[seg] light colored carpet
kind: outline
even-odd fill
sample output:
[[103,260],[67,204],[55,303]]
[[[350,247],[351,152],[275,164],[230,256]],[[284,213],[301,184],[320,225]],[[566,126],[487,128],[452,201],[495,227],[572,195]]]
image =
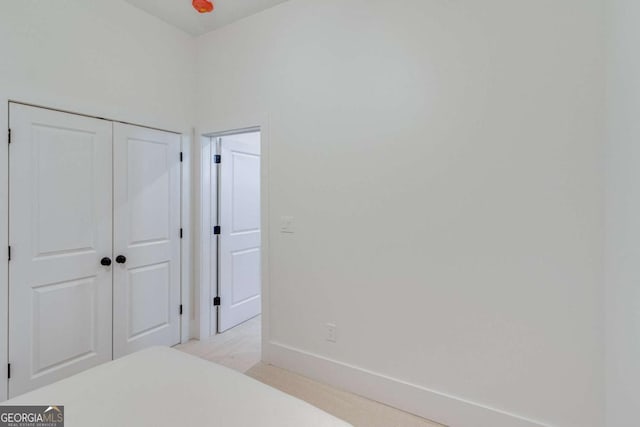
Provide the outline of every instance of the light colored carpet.
[[329,413],[350,423],[355,427],[442,427],[441,425],[348,392],[340,390],[280,368],[261,363],[261,317],[256,317],[226,332],[202,341],[194,340],[174,348],[247,374],[255,379],[307,402]]

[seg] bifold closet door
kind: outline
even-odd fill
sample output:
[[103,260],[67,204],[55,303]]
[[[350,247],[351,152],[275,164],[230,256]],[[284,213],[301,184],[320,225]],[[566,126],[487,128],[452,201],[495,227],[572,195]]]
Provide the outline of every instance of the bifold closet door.
[[13,397],[69,376],[112,359],[112,266],[107,265],[112,253],[112,122],[11,103],[10,108],[10,126],[13,138],[10,147],[10,223],[9,228],[11,251],[9,266],[9,361],[11,365],[8,396]]
[[119,123],[114,123],[114,342],[114,359],[152,345],[176,345],[180,338],[180,135]]

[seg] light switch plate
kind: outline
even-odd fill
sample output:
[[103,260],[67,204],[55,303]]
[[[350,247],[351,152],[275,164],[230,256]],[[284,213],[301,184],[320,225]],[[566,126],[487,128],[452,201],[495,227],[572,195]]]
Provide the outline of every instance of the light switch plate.
[[295,226],[294,217],[292,216],[282,216],[281,219],[280,233],[286,233],[290,234],[295,233]]

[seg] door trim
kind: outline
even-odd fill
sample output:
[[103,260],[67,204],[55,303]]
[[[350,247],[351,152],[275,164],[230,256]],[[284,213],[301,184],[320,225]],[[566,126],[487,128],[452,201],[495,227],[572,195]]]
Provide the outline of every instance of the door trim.
[[63,113],[72,114],[85,117],[92,118],[118,123],[126,124],[170,133],[177,134],[181,135],[183,133],[150,126],[142,125],[134,123],[98,116],[67,110],[57,108],[49,107],[31,103],[10,99],[8,99],[9,104],[13,103],[31,107],[39,108]]
[[8,238],[9,220],[8,215],[9,165],[8,160],[9,148],[7,132],[9,125],[9,102],[0,104],[0,117],[5,126],[1,129],[4,137],[0,138],[0,144],[3,146],[0,149],[0,170],[5,171],[0,174],[0,316],[1,318],[0,325],[4,325],[0,329],[0,401],[6,400],[8,395],[8,381],[7,377],[8,351],[8,297],[9,293],[8,286]]
[[197,215],[198,231],[197,245],[195,249],[194,260],[197,283],[194,308],[198,310],[196,314],[196,323],[193,336],[203,340],[217,332],[217,321],[213,305],[213,296],[210,291],[212,276],[217,269],[216,261],[218,257],[216,250],[211,244],[210,233],[213,225],[211,221],[212,189],[217,187],[216,174],[212,173],[211,157],[214,153],[214,137],[259,131],[261,135],[261,202],[260,206],[262,235],[261,248],[262,338],[262,352],[264,356],[270,336],[269,327],[270,312],[269,307],[270,274],[269,261],[270,256],[269,245],[270,238],[269,203],[270,184],[269,177],[270,170],[269,163],[270,133],[269,116],[265,113],[241,117],[220,119],[212,123],[205,124],[198,129],[199,149],[193,153],[199,157],[193,161],[199,170],[195,171],[197,191],[194,209]]
[[208,133],[203,135],[203,137],[214,138],[218,138],[228,136],[241,135],[241,134],[261,132],[260,126],[252,126],[248,127],[230,130],[218,132]]
[[183,153],[180,176],[181,205],[180,220],[183,236],[180,243],[181,247],[180,265],[181,271],[180,279],[181,293],[181,303],[183,307],[183,314],[181,317],[181,343],[187,343],[192,337],[192,328],[194,308],[192,303],[193,288],[192,290],[193,279],[193,273],[191,260],[192,250],[192,182],[191,178],[192,174],[192,153],[191,144],[193,140],[193,128],[191,135],[183,134],[181,138],[181,152]]

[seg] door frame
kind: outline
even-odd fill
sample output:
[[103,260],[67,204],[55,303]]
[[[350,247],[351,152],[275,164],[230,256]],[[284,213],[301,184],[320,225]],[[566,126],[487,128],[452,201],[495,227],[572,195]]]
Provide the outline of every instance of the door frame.
[[[9,171],[8,156],[9,151],[8,134],[2,139],[0,153],[0,170],[5,171],[0,174],[0,317],[2,318],[0,330],[0,401],[6,400],[8,395],[8,380],[7,376],[8,356],[8,245],[8,231],[9,227],[8,210]],[[0,105],[0,119],[3,126],[3,132],[9,128],[9,102],[2,102]]]
[[199,321],[194,336],[202,340],[216,334],[217,328],[217,319],[211,290],[218,259],[217,248],[212,243],[211,234],[212,226],[213,190],[218,188],[217,175],[214,171],[212,157],[215,153],[215,137],[259,131],[261,140],[260,204],[261,218],[261,248],[262,348],[263,360],[269,337],[269,300],[270,279],[269,258],[269,241],[270,237],[269,220],[269,154],[270,142],[269,121],[266,113],[252,118],[220,119],[215,123],[203,126],[198,131],[200,146],[197,152],[200,158],[193,162],[200,170],[196,172],[198,189],[195,209],[198,215],[199,233],[198,243],[194,258],[199,290],[194,306],[198,311],[196,317]]
[[[19,104],[115,122],[126,123],[137,126],[169,132],[181,135],[181,150],[183,154],[183,161],[181,165],[181,226],[184,230],[181,242],[181,302],[183,306],[183,315],[181,319],[181,342],[186,344],[193,335],[194,325],[197,321],[194,316],[197,311],[192,303],[195,289],[192,290],[194,273],[191,259],[193,238],[194,234],[191,229],[193,211],[192,206],[193,195],[192,190],[193,155],[192,144],[195,140],[195,129],[191,129],[190,134],[107,118],[95,115],[40,105],[13,99],[4,98],[0,104],[0,128],[8,131],[10,124],[9,112],[11,103]],[[0,174],[0,318],[5,320],[0,322],[0,338],[0,402],[7,400],[8,396],[8,380],[7,376],[8,352],[8,333],[9,329],[8,318],[9,313],[8,300],[9,289],[8,276],[8,267],[9,193],[9,154],[8,133],[5,133],[4,142],[0,142],[0,170],[5,171]]]

